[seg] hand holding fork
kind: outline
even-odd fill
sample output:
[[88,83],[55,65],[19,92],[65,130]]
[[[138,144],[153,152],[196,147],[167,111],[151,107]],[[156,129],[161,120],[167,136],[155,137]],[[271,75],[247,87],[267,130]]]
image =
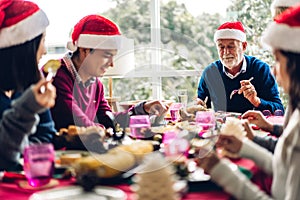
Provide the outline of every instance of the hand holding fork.
[[[233,96],[233,95],[237,93],[240,94],[244,91],[242,91],[243,84],[246,82],[242,81],[244,82],[241,81],[241,83],[242,87],[239,89],[235,89],[231,92],[230,97],[231,100]],[[246,81],[250,83],[250,81],[254,79],[252,76],[251,78]]]
[[247,80],[243,80],[239,83],[241,83],[241,88],[236,91],[234,90],[231,92],[230,99],[232,99],[233,95],[237,93],[240,94],[242,94],[243,92],[244,97],[249,100],[251,104],[252,104],[256,107],[258,107],[259,106],[261,102],[259,96],[258,98],[256,90],[255,88],[251,83],[250,81],[254,79],[253,78],[252,76],[251,78]]

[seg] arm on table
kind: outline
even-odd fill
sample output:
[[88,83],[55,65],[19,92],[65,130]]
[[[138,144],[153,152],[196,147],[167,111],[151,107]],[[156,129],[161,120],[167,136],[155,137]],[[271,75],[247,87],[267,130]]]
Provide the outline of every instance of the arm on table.
[[242,157],[248,158],[252,160],[265,172],[270,175],[274,174],[273,173],[272,162],[272,156],[273,156],[271,152],[255,143],[250,140],[246,138],[245,138],[241,149],[239,153]]
[[214,166],[210,173],[212,180],[213,180],[223,187],[225,191],[233,195],[238,199],[253,200],[257,199],[258,200],[267,200],[272,199],[272,198],[262,191],[248,179],[245,175],[240,172],[237,166],[230,161],[226,159],[222,159],[218,164]]
[[253,141],[254,142],[259,145],[265,148],[271,152],[274,153],[275,148],[278,141],[278,139],[271,136],[264,137],[254,136]]

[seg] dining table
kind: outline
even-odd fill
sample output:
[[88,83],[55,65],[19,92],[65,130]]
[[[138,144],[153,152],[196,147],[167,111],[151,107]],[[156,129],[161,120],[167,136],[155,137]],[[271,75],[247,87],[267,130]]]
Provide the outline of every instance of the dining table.
[[[184,200],[209,199],[214,199],[225,200],[234,199],[231,195],[227,193],[221,188],[216,184],[211,181],[199,182],[191,182],[187,181],[188,190],[184,193],[182,195],[181,199]],[[19,186],[17,182],[12,183],[0,182],[0,199],[7,200],[5,199],[21,200],[25,200],[30,199],[31,195],[37,192],[48,190],[55,188],[64,188],[65,186],[69,186],[78,185],[75,178],[73,177],[66,179],[58,179],[58,184],[54,187],[43,190],[29,189],[25,189]],[[255,184],[262,190],[263,190],[267,193],[270,193],[272,178],[263,172],[252,160],[244,158],[231,158],[230,160],[237,165],[238,165],[240,170]],[[125,192],[128,200],[134,199],[134,193],[131,189],[131,185],[132,181],[109,184],[110,188],[111,187],[120,189]],[[283,117],[276,116],[267,118],[274,123],[281,124],[283,123]]]
[[[225,200],[232,199],[232,196],[225,192],[224,190],[214,183],[210,181],[203,182],[192,182],[188,183],[188,190],[183,194],[181,199],[185,200],[206,199],[216,199]],[[231,159],[231,161],[250,173],[252,182],[262,189],[268,192],[271,184],[271,178],[265,174],[257,167],[253,161],[248,159],[242,158],[236,159]],[[42,190],[35,190],[31,188],[29,189],[25,189],[21,187],[16,183],[8,183],[0,182],[0,199],[7,200],[5,199],[21,200],[25,200],[29,199],[32,194],[33,194]],[[130,181],[128,182],[124,182],[113,184],[105,185],[112,187],[120,189],[125,192],[127,196],[127,200],[131,200],[134,199],[133,194],[134,194],[131,188]],[[76,180],[74,177],[67,179],[57,179],[59,184],[52,188],[64,188],[64,186],[68,186],[77,185]]]

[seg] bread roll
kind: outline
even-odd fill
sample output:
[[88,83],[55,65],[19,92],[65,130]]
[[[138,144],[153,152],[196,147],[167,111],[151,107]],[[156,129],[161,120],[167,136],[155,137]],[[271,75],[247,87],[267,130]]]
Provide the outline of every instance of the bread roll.
[[141,140],[133,143],[129,145],[121,145],[115,148],[108,151],[108,153],[123,152],[128,153],[134,156],[136,163],[140,163],[144,157],[146,155],[152,152],[153,152],[153,145],[151,141],[145,141]]
[[60,160],[60,164],[63,165],[69,165],[73,164],[76,160],[78,160],[82,158],[82,154],[78,153],[73,153],[75,154],[62,154],[59,158]]
[[122,172],[126,171],[131,168],[135,165],[135,161],[134,156],[125,152],[120,151],[120,152],[111,153],[107,154],[101,154],[85,157],[80,159],[75,162],[74,166],[76,174],[76,176],[81,176],[82,174],[86,174],[90,172],[95,172],[99,178],[110,178],[118,175]]

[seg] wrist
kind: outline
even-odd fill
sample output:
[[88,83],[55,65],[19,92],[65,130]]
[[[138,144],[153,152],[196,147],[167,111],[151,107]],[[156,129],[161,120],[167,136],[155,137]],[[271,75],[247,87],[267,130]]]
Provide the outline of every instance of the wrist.
[[146,101],[143,101],[142,104],[143,111],[148,115],[149,115],[150,110],[151,109],[147,107]]
[[260,98],[256,97],[254,100],[253,104],[255,107],[259,107],[259,106],[261,103]]

